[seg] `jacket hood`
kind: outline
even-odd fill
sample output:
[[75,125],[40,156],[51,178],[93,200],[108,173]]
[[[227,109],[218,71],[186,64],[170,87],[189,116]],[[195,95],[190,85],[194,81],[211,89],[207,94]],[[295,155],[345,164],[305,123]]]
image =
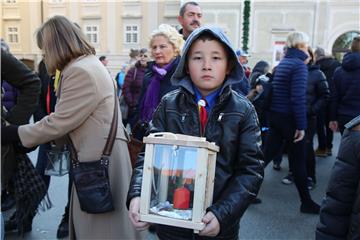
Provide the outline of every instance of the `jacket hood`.
[[351,71],[360,68],[360,52],[350,52],[346,54],[345,55],[343,59],[342,64],[342,65],[345,70]]
[[192,82],[188,73],[186,73],[186,68],[185,64],[188,52],[190,48],[193,43],[202,33],[207,32],[211,33],[214,36],[224,45],[230,50],[230,56],[229,60],[234,59],[235,65],[229,74],[227,75],[221,91],[228,86],[234,84],[239,83],[244,76],[244,72],[242,67],[238,60],[235,52],[228,38],[223,31],[219,28],[215,27],[204,26],[194,30],[187,39],[183,48],[180,61],[171,79],[172,84],[175,86],[181,86],[183,87],[193,94],[195,93],[192,86]]

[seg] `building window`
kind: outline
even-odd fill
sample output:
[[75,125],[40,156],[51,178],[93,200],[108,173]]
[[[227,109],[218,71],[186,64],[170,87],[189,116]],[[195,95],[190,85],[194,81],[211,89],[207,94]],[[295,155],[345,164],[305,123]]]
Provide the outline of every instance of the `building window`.
[[124,42],[127,44],[137,44],[139,40],[139,29],[138,25],[125,25],[125,37]]
[[63,3],[65,1],[63,0],[51,0],[51,3]]
[[19,36],[18,27],[8,27],[8,42],[11,43],[19,43]]
[[90,42],[93,44],[98,44],[99,42],[99,27],[96,25],[88,25],[84,28],[85,30],[85,34]]

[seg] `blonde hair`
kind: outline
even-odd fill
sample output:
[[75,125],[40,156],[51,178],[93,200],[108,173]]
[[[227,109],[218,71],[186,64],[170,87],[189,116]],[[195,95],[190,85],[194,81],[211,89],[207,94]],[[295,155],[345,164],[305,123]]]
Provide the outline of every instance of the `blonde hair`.
[[83,55],[95,55],[95,50],[93,46],[89,43],[79,27],[73,23],[63,16],[54,16],[48,20],[37,30],[36,35],[37,44],[39,48],[43,50],[45,56],[44,60],[47,67],[48,72],[51,74],[55,74],[56,69],[63,70],[66,65],[72,60],[77,58]]
[[163,36],[168,39],[168,40],[173,46],[174,47],[176,56],[180,55],[181,52],[184,45],[184,43],[183,36],[180,34],[178,32],[175,28],[167,24],[160,24],[158,28],[151,33],[150,38],[149,46],[151,49],[151,47],[154,37],[159,36]]
[[286,45],[289,48],[298,48],[308,44],[309,40],[309,38],[307,34],[303,32],[297,31],[290,33],[287,38]]

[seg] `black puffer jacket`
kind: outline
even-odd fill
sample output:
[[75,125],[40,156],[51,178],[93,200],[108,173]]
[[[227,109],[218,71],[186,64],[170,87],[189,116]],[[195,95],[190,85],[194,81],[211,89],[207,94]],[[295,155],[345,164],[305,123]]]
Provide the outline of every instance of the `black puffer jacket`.
[[[205,129],[205,136],[207,141],[214,142],[220,147],[220,151],[217,155],[213,200],[213,205],[206,210],[212,212],[219,221],[221,229],[218,239],[237,239],[238,235],[240,218],[250,204],[250,200],[256,196],[262,182],[264,173],[263,164],[263,156],[260,148],[261,142],[259,126],[255,110],[251,103],[244,97],[232,90],[230,85],[240,80],[243,74],[240,64],[236,61],[237,65],[224,82],[220,95],[208,116],[208,120]],[[181,58],[179,65],[172,79],[173,83],[180,86],[180,88],[165,95],[158,107],[150,124],[150,132],[170,132],[196,136],[200,136],[200,124],[198,108],[194,91],[190,80],[185,69],[185,58]],[[144,156],[142,152],[138,157],[132,178],[128,195],[127,206],[132,198],[140,196]],[[194,234],[192,230],[159,225],[157,229],[164,239],[187,239]],[[188,38],[183,53],[184,57],[196,35],[201,31],[211,31],[199,28]],[[219,37],[225,44],[230,45],[224,38],[220,33]],[[231,50],[232,57],[236,59],[235,51]]]
[[324,73],[329,85],[333,80],[333,75],[337,67],[338,67],[341,65],[337,60],[332,57],[325,57],[317,60],[316,64],[320,66],[320,70]]
[[360,52],[350,52],[345,54],[341,67],[337,68],[334,74],[333,81],[333,85],[330,85],[331,96],[330,100],[331,108],[331,120],[338,120],[338,116],[344,116],[352,118],[357,117],[360,113]]
[[330,97],[330,93],[328,85],[325,76],[321,70],[320,69],[318,65],[311,65],[307,67],[309,68],[308,69],[307,94],[307,115],[310,116],[314,116],[318,114],[321,110],[325,108],[328,103]]
[[[316,240],[341,239],[360,239],[360,150],[359,152],[360,146],[360,115],[347,125],[340,146],[338,156],[332,171],[326,194],[321,207],[320,216],[320,221],[317,226],[316,235]],[[352,129],[356,127],[357,125],[357,129]]]

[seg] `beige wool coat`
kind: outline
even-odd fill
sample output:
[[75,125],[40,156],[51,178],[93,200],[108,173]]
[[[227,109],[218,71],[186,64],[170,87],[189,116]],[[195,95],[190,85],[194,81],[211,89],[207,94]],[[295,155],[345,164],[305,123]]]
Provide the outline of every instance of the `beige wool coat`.
[[[68,64],[62,71],[58,95],[58,100],[54,112],[34,124],[20,126],[18,130],[22,144],[28,148],[60,138],[69,133],[71,138],[78,153],[79,162],[99,160],[109,132],[114,110],[114,84],[107,70],[94,55],[79,57]],[[127,145],[127,137],[121,119],[121,114],[118,108],[119,119],[116,139],[110,160],[109,171],[110,183],[115,207],[115,211],[103,214],[91,214],[81,211],[74,185],[73,184],[70,206],[70,239],[143,239],[145,233],[139,233],[133,227],[128,217],[128,212],[126,208],[126,198],[132,170]]]

